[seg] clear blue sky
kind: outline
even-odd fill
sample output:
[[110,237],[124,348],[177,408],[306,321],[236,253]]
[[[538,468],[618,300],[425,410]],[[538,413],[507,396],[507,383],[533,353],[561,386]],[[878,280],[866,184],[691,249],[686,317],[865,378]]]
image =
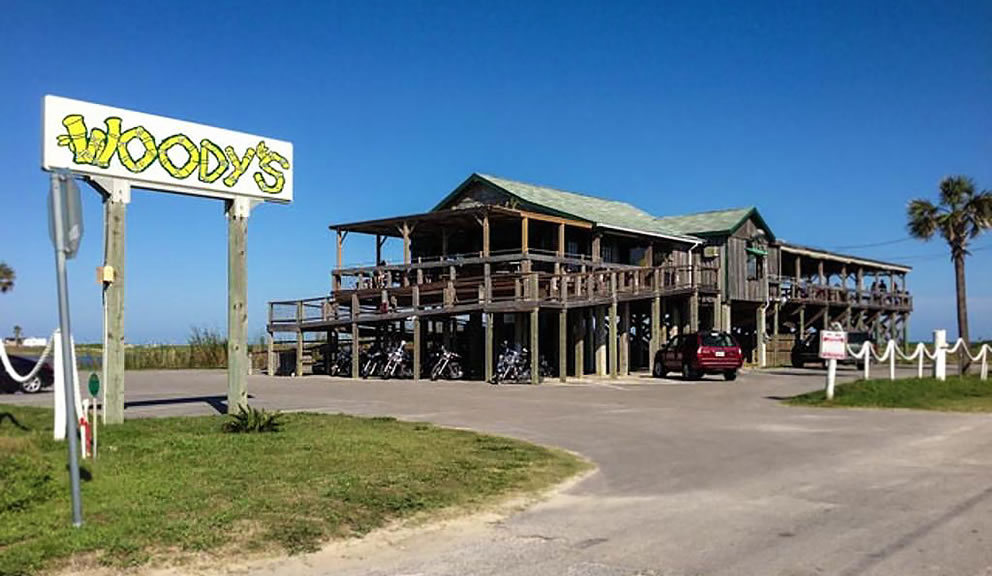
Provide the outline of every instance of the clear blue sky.
[[[474,170],[624,200],[660,215],[756,204],[780,238],[827,248],[904,239],[904,206],[912,196],[935,196],[938,181],[947,174],[970,174],[983,189],[992,185],[992,2],[884,2],[484,3],[405,2],[191,3],[173,7],[141,3],[18,2],[6,4],[0,28],[0,112],[3,122],[0,254],[19,274],[14,292],[0,297],[0,334],[20,323],[30,335],[46,335],[57,323],[53,260],[45,221],[47,181],[40,169],[40,98],[51,93],[289,140],[295,143],[295,203],[257,207],[250,220],[248,243],[249,337],[262,335],[267,300],[325,294],[334,257],[328,223],[424,211]],[[226,328],[226,228],[221,202],[137,191],[127,212],[127,337],[132,342],[183,342],[191,325]],[[924,338],[935,326],[954,330],[953,273],[943,245],[907,241],[859,251],[865,255],[911,263],[910,285],[916,299],[911,335]],[[102,310],[94,270],[102,261],[100,202],[96,193],[85,189],[87,235],[70,269],[71,301],[77,339],[99,340]],[[992,250],[979,250],[968,262],[972,336],[992,337]],[[370,260],[371,243],[349,242],[346,260]],[[992,234],[976,245],[992,246]]]

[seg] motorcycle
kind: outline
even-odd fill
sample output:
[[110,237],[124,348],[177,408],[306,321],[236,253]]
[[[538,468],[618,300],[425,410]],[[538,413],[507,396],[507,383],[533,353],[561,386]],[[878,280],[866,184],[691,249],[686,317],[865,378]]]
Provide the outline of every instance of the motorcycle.
[[338,350],[333,357],[328,360],[327,374],[331,376],[350,376],[351,372],[351,355],[349,351],[342,350]]
[[387,359],[387,354],[379,344],[373,344],[363,356],[360,373],[363,380],[373,376],[381,375],[381,369],[385,366]]
[[[529,382],[531,378],[530,359],[528,349],[510,345],[504,342],[497,360],[497,365],[493,377],[492,384],[499,384],[503,382]],[[539,381],[552,374],[551,368],[544,356],[540,355],[538,359],[538,371]]]
[[455,380],[459,379],[463,377],[463,370],[460,361],[460,355],[455,352],[447,350],[444,346],[440,350],[435,356],[430,375],[430,380],[434,381],[441,377],[448,379]]
[[404,377],[412,376],[412,364],[409,353],[406,350],[404,340],[399,340],[396,346],[391,350],[387,356],[380,375],[382,379],[388,379],[395,376]]

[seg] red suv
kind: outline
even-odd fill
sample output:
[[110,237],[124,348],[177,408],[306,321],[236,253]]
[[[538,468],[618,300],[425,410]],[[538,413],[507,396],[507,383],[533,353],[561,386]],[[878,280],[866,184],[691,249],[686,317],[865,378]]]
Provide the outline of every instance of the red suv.
[[723,332],[714,331],[683,334],[673,338],[660,350],[656,353],[653,364],[653,373],[655,377],[663,377],[670,372],[680,372],[683,380],[694,380],[706,374],[722,374],[727,381],[736,380],[738,369],[743,365],[743,358],[740,347],[731,335]]

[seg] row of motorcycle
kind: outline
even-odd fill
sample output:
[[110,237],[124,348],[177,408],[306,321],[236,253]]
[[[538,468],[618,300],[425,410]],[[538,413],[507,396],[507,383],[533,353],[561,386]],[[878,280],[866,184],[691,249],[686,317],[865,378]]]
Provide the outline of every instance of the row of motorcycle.
[[[377,377],[383,379],[413,377],[413,360],[404,340],[399,339],[374,344],[360,353],[359,372],[362,378]],[[491,384],[511,382],[528,382],[531,378],[531,365],[529,352],[526,347],[514,346],[504,342],[501,346]],[[455,380],[463,378],[464,372],[461,362],[461,355],[441,345],[431,353],[424,367],[424,376],[429,376],[431,380],[446,379]],[[329,361],[328,375],[346,377],[351,375],[352,358],[350,350],[340,349]],[[539,358],[538,366],[540,379],[550,375],[550,368],[542,354]]]

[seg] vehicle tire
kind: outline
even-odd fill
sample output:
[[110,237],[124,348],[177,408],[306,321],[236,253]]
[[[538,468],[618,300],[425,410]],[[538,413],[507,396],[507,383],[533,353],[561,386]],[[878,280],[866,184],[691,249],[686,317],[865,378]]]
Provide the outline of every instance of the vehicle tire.
[[29,394],[34,394],[40,392],[43,387],[43,382],[41,377],[36,375],[32,379],[20,384],[20,388],[22,392]]
[[454,380],[458,380],[464,377],[464,373],[459,361],[450,362],[448,371],[450,379]]
[[656,360],[654,364],[653,372],[653,376],[657,378],[663,378],[666,376],[667,372],[664,367],[664,363],[660,360]]
[[437,363],[432,369],[431,371],[430,378],[431,381],[436,381],[438,378],[440,374],[440,363]]
[[732,381],[736,380],[737,376],[738,375],[736,370],[729,370],[724,372],[724,379],[727,381]]
[[793,368],[803,368],[804,364],[800,359],[796,358],[792,358],[791,360],[791,364]]

